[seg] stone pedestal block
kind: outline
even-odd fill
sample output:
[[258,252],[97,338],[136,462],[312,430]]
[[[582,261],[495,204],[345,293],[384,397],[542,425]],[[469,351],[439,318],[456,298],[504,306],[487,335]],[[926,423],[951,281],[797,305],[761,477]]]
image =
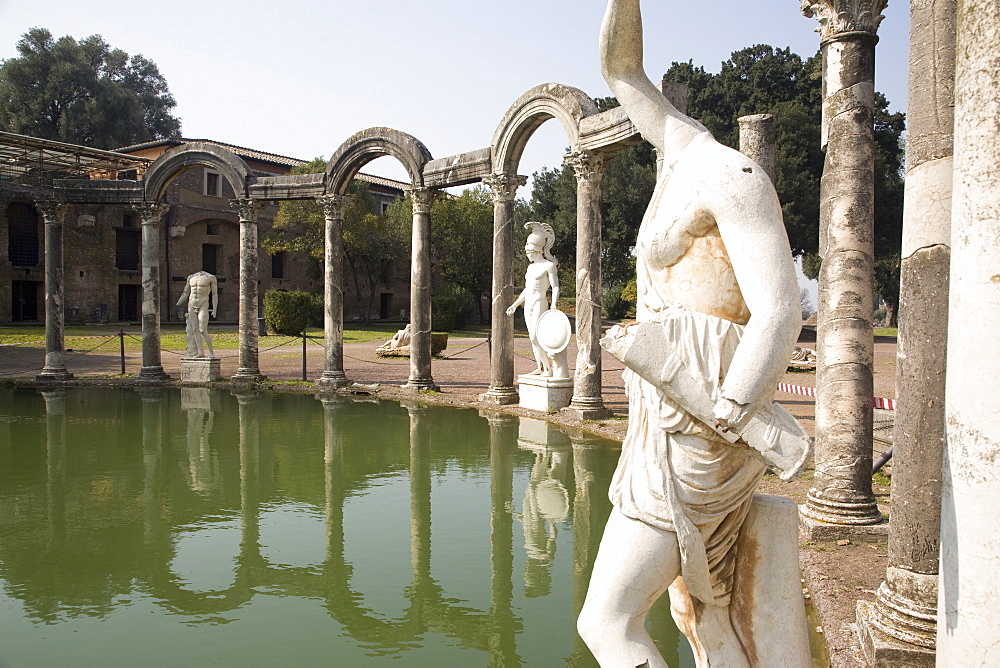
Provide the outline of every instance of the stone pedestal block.
[[216,381],[221,379],[221,359],[213,357],[211,358],[183,358],[181,361],[181,381],[185,383],[200,383]]
[[799,521],[800,539],[816,542],[829,541],[844,539],[876,541],[885,539],[889,533],[889,523],[886,519],[877,524],[861,525],[841,524],[817,520],[804,514],[800,514]]
[[870,621],[876,615],[875,604],[865,601],[857,601],[857,628],[858,639],[868,665],[874,668],[886,668],[935,666],[936,650],[901,641],[883,632]]
[[556,379],[534,375],[518,375],[519,407],[546,412],[555,412],[569,405],[573,395],[573,379],[567,378]]
[[737,539],[735,577],[730,613],[733,625],[753,666],[807,667],[812,665],[809,646],[808,628],[798,560],[797,505],[791,500],[780,496],[755,495],[749,512]]

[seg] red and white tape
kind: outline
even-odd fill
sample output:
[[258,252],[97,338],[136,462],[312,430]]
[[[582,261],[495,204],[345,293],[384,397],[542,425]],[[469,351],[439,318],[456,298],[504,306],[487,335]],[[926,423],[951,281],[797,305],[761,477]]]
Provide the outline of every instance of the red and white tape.
[[[816,389],[812,387],[799,386],[784,383],[780,383],[776,389],[781,392],[812,397],[816,397]],[[872,401],[874,408],[889,410],[896,410],[896,400],[892,399],[875,397]]]

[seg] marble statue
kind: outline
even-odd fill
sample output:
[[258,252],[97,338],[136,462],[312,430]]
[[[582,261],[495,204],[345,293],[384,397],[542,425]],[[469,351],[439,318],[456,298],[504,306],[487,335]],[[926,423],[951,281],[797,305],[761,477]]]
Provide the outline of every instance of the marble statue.
[[410,355],[411,332],[411,324],[407,324],[403,329],[397,331],[393,337],[383,345],[376,349],[376,355],[383,357],[406,357]]
[[[218,305],[218,283],[215,276],[205,271],[199,271],[187,277],[184,290],[177,303],[178,308],[187,305],[186,328],[188,345],[185,358],[215,358],[211,337],[208,331],[209,316],[216,317]],[[208,311],[211,303],[211,313]]]
[[[525,287],[515,301],[506,310],[507,315],[513,315],[518,306],[523,306],[530,340],[537,367],[530,374],[557,379],[568,378],[568,366],[565,346],[552,347],[545,345],[545,338],[538,328],[544,314],[555,309],[559,294],[559,282],[557,270],[557,262],[550,252],[556,235],[549,224],[528,221],[525,226],[529,231],[525,246],[525,252],[530,262],[525,275]],[[550,288],[552,293],[551,310],[547,297]]]
[[[664,163],[636,242],[638,303],[636,325],[616,328],[601,344],[625,362],[624,380],[629,402],[629,426],[610,491],[612,506],[577,629],[603,666],[666,666],[643,626],[652,603],[669,590],[671,613],[692,646],[698,665],[731,668],[754,665],[729,615],[737,557],[734,547],[753,500],[753,490],[773,457],[781,462],[783,478],[797,474],[807,457],[808,440],[793,418],[771,402],[775,388],[788,363],[801,323],[796,279],[777,195],[767,174],[752,160],[716,141],[703,125],[679,112],[647,77],[642,66],[642,23],[638,0],[610,0],[601,30],[600,57],[604,78],[642,136],[654,146]],[[754,421],[756,439],[742,438]]]

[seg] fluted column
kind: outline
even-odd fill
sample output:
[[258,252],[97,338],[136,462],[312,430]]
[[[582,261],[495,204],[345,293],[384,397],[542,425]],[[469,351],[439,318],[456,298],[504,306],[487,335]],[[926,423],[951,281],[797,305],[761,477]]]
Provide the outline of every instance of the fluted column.
[[776,133],[773,114],[755,114],[738,118],[739,130],[739,151],[756,162],[764,170],[774,185],[776,180],[775,163]]
[[824,525],[814,531],[847,531],[843,528],[883,523],[871,486],[872,456],[873,337],[871,320],[873,311],[874,145],[873,127],[875,34],[887,0],[805,0],[802,12],[819,20],[823,61],[823,93],[822,140],[826,150],[820,197],[820,254],[822,258],[819,285],[815,476],[801,513],[807,518]]
[[576,151],[568,154],[565,160],[574,170],[577,182],[576,332],[577,350],[573,395],[570,405],[564,411],[582,420],[602,419],[611,413],[602,402],[602,372],[600,339],[602,322],[601,299],[602,294],[601,265],[602,242],[600,201],[604,164],[603,155],[587,151]]
[[994,0],[963,0],[958,3],[956,27],[954,158],[948,341],[946,383],[946,445],[942,488],[941,549],[937,638],[937,661],[940,666],[1000,666],[1000,580],[997,576],[1000,532],[996,509],[1000,491],[1000,395],[996,388],[1000,367],[1000,285],[1000,169],[1000,135],[997,124],[1000,117],[1000,55],[996,38],[1000,31],[1000,5]]
[[37,377],[40,380],[65,380],[73,377],[65,365],[64,265],[63,252],[63,219],[66,209],[54,202],[37,202],[36,207],[42,215],[44,221],[45,289],[45,332],[46,350],[44,367]]
[[260,202],[252,199],[239,199],[231,201],[231,206],[237,210],[240,221],[240,253],[239,266],[240,270],[239,319],[239,366],[236,374],[232,379],[236,381],[257,381],[263,378],[259,368],[258,335],[259,337],[258,314],[259,297],[258,292],[258,235],[257,220],[261,206]]
[[329,387],[340,387],[349,384],[344,369],[343,344],[343,213],[350,198],[339,195],[329,195],[316,199],[323,209],[325,219],[324,292],[324,326],[325,360],[322,376],[316,381],[318,385]]
[[141,220],[141,273],[143,300],[142,305],[142,365],[137,378],[144,380],[163,380],[170,377],[163,370],[161,358],[160,314],[160,262],[161,258],[160,225],[161,219],[169,209],[169,205],[153,202],[146,202],[133,205]]
[[947,345],[954,120],[955,26],[956,0],[912,0],[910,4],[910,48],[905,190],[896,389],[898,400],[893,433],[892,517],[888,543],[888,569],[873,604],[858,602],[858,626],[867,661],[874,666],[898,665],[903,656],[907,665],[934,665],[941,516],[941,472],[945,433],[945,358]]
[[406,192],[412,198],[413,216],[411,251],[411,311],[410,376],[403,388],[413,390],[439,390],[431,376],[431,280],[430,235],[430,212],[436,191],[429,188],[411,188]]
[[499,405],[519,403],[519,395],[514,383],[514,358],[513,343],[514,335],[513,316],[506,315],[506,310],[515,300],[513,274],[514,252],[514,205],[517,188],[527,183],[525,176],[507,174],[496,174],[482,180],[491,190],[494,203],[493,265],[492,272],[490,389],[479,397],[482,401]]

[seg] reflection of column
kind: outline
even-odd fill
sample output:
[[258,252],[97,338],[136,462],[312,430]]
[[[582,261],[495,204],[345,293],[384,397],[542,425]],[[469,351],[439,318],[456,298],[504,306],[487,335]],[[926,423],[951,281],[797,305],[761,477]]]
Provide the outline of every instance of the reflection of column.
[[955,0],[925,0],[910,2],[910,50],[907,149],[896,387],[900,399],[893,430],[892,515],[888,545],[888,567],[874,604],[858,602],[859,637],[870,665],[886,665],[890,661],[933,664],[936,629],[941,517],[941,471],[945,432],[945,357],[947,345],[954,117]]
[[240,563],[245,566],[261,562],[260,550],[259,473],[259,395],[249,392],[240,392],[235,394],[238,402],[239,422],[240,482],[242,536]]
[[148,547],[157,542],[161,531],[161,496],[160,471],[162,448],[162,390],[155,388],[143,388],[138,390],[142,400],[142,444],[144,475],[143,494],[145,515],[144,530],[144,537]]
[[160,222],[162,217],[169,209],[168,205],[155,202],[145,202],[133,205],[140,218],[142,231],[141,236],[142,250],[141,254],[142,286],[143,297],[142,308],[142,364],[138,377],[142,379],[157,380],[169,378],[162,368],[160,336]]
[[812,520],[843,526],[877,524],[883,520],[872,491],[873,345],[872,327],[874,194],[873,159],[874,52],[877,28],[887,0],[812,0],[802,5],[807,16],[815,16],[820,24],[823,59],[823,101],[822,143],[826,149],[820,208],[820,252],[822,263],[819,281],[815,475],[806,503],[801,513]]
[[514,262],[514,205],[517,188],[526,183],[526,177],[507,174],[498,174],[487,177],[482,181],[491,189],[494,204],[494,222],[492,284],[490,381],[489,390],[479,397],[483,401],[495,404],[513,404],[519,401],[518,393],[514,384],[513,317],[506,314],[507,307],[514,302],[513,266]]
[[[430,458],[431,426],[427,414],[427,408],[415,403],[403,404],[408,411],[410,423],[410,468],[411,520],[411,560],[415,590],[419,592],[431,584],[430,569],[431,547],[431,473]],[[411,599],[416,603],[423,599],[418,595]]]
[[955,75],[954,171],[952,217],[946,407],[946,443],[942,489],[941,550],[937,636],[937,666],[1000,666],[1000,605],[1000,581],[996,573],[1000,536],[995,510],[1000,493],[1000,403],[995,385],[1000,374],[1000,326],[1000,273],[997,259],[1000,255],[1000,135],[997,131],[1000,95],[1000,53],[995,40],[1000,31],[1000,5],[994,0],[964,0],[958,3]]
[[66,520],[65,512],[66,476],[65,448],[66,442],[66,390],[54,390],[41,392],[46,408],[47,493],[47,510],[50,540],[53,546],[64,543],[65,538]]
[[331,195],[317,198],[323,209],[325,221],[324,290],[324,328],[325,358],[323,374],[316,384],[323,386],[341,387],[348,383],[344,369],[343,344],[343,213],[349,198],[340,195]]
[[339,415],[343,407],[343,398],[322,396],[321,400],[324,413],[324,447],[326,520],[327,542],[327,565],[343,564],[344,552],[343,505],[345,500],[343,474],[344,440],[342,416]]
[[776,179],[775,164],[775,148],[776,136],[774,118],[772,114],[755,114],[738,118],[739,128],[739,151],[756,162],[769,177],[773,185]]
[[45,379],[62,380],[72,378],[65,365],[64,330],[64,278],[63,219],[66,213],[63,207],[53,202],[38,202],[36,206],[43,216],[44,222],[45,288],[45,334],[46,350],[44,367],[37,377],[41,380]]
[[230,205],[237,210],[240,221],[240,251],[239,262],[240,274],[239,315],[239,364],[237,372],[233,379],[241,381],[255,381],[263,379],[259,368],[258,349],[258,336],[259,332],[258,317],[258,235],[257,220],[261,206],[259,201],[247,199],[232,200]]
[[577,355],[572,402],[565,410],[582,420],[600,419],[609,415],[610,411],[604,406],[601,393],[602,383],[600,336],[602,323],[601,302],[602,287],[601,274],[601,255],[602,245],[600,201],[604,164],[603,155],[586,151],[577,151],[567,155],[565,161],[573,167],[577,183],[577,256],[576,279],[576,319]]
[[438,390],[431,376],[431,279],[430,236],[430,210],[436,191],[429,188],[412,188],[407,191],[412,200],[413,216],[411,259],[411,311],[410,376],[403,388],[415,390]]
[[510,511],[513,493],[513,456],[517,435],[518,418],[508,415],[483,413],[490,425],[491,507],[491,600],[490,617],[491,629],[488,643],[491,666],[505,666],[520,665],[521,661],[516,652],[516,632],[513,610],[513,519]]

